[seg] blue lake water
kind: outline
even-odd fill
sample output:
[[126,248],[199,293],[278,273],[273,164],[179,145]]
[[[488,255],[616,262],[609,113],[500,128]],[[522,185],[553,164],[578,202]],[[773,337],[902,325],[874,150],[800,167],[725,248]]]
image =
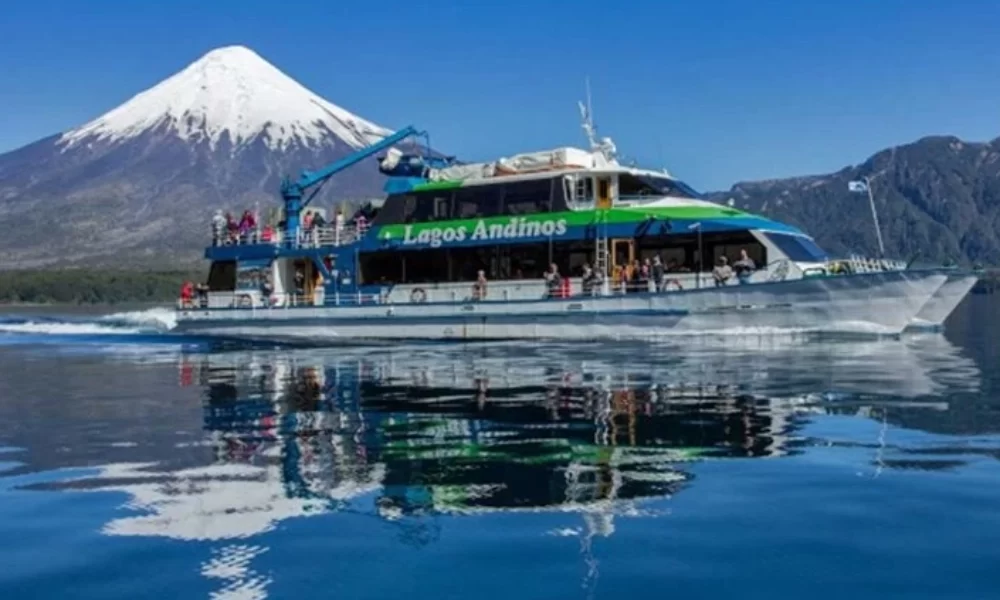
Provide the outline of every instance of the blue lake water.
[[995,297],[972,296],[951,319],[945,333],[879,340],[818,340],[793,336],[681,338],[662,343],[424,344],[307,348],[253,346],[161,333],[170,311],[158,309],[104,315],[46,311],[0,313],[0,598],[505,598],[998,598],[1000,592],[1000,306]]

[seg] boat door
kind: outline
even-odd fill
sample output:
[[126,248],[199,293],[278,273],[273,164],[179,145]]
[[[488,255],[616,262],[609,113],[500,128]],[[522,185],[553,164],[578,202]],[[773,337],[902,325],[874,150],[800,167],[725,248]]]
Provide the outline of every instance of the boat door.
[[[301,273],[301,293],[302,297],[298,299],[299,303],[309,304],[313,304],[316,280],[316,270],[313,261],[309,260],[296,260],[294,266],[296,277],[296,288],[299,284],[299,273]],[[297,289],[295,293],[300,293]]]
[[627,280],[627,270],[635,259],[635,243],[633,239],[614,239],[612,242],[612,282],[616,285],[623,281]]
[[611,194],[611,177],[597,177],[596,180],[597,185],[596,206],[599,209],[606,209],[611,208],[612,203]]

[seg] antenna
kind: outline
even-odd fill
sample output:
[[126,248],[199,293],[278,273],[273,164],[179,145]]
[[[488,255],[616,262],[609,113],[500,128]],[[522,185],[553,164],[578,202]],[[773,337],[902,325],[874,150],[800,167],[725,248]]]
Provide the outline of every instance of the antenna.
[[586,135],[591,151],[598,150],[598,144],[596,138],[596,131],[593,124],[590,85],[589,76],[585,78],[586,94],[586,105],[582,102],[578,102],[582,123],[581,125]]
[[578,102],[580,112],[582,121],[581,125],[587,137],[590,147],[591,152],[600,153],[607,162],[613,164],[617,164],[616,156],[617,152],[616,147],[610,138],[605,138],[598,140],[596,133],[596,128],[593,123],[593,118],[590,83],[589,76],[585,77],[586,99],[586,105],[582,102]]

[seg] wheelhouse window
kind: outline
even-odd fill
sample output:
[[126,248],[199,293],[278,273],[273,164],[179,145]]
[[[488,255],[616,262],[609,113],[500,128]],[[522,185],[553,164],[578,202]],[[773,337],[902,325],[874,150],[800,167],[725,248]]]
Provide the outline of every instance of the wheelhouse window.
[[651,197],[667,196],[696,199],[701,196],[697,192],[682,182],[665,176],[643,175],[634,175],[623,172],[619,177],[619,194],[622,199]]
[[803,236],[788,234],[774,233],[765,234],[769,241],[773,244],[792,261],[799,262],[825,262],[828,257],[825,251],[818,247],[810,238]]

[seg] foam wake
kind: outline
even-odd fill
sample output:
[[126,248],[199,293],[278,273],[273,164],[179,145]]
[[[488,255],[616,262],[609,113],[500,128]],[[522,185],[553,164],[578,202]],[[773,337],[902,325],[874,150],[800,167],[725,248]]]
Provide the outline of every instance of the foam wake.
[[172,310],[164,308],[154,308],[149,310],[125,312],[93,317],[63,316],[42,316],[32,315],[0,317],[0,333],[14,334],[66,336],[97,336],[154,334],[166,332],[176,327],[176,320]]

